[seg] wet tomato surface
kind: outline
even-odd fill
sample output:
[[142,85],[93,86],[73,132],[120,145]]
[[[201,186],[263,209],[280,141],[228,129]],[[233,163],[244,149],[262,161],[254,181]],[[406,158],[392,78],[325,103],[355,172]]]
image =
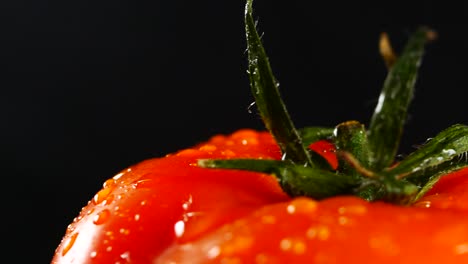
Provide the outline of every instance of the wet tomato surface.
[[[227,136],[221,135],[215,136],[205,143],[159,158],[149,159],[124,170],[104,183],[101,189],[68,227],[65,236],[56,250],[52,263],[276,263],[361,263],[367,259],[382,263],[468,263],[468,170],[462,170],[443,177],[429,193],[412,206],[401,206],[380,202],[368,202],[357,197],[339,196],[318,201],[310,198],[302,197],[291,198],[283,192],[276,179],[269,174],[231,170],[205,169],[197,166],[197,160],[203,158],[243,158],[280,159],[281,155],[278,147],[269,133],[244,129]],[[333,150],[317,143],[313,149],[322,153],[333,164]]]

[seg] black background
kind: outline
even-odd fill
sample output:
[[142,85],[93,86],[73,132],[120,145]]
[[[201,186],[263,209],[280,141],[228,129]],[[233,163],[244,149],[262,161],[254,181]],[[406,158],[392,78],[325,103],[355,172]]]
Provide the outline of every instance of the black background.
[[[27,1],[3,1],[0,5],[0,85],[2,93],[0,97],[2,172],[2,239],[12,248],[9,252],[27,263],[48,263],[67,226],[100,187],[103,181],[124,168],[145,159],[164,155],[205,140],[217,133],[229,133],[244,127],[263,129],[259,116],[246,110],[252,101],[247,76],[243,17],[244,1],[191,1],[187,0],[155,1]],[[402,153],[408,152],[427,138],[454,123],[468,123],[465,109],[465,92],[468,81],[467,27],[468,9],[464,1],[409,1],[400,3],[393,1],[347,1],[342,3],[330,1],[278,1],[256,0],[254,7],[260,30],[284,99],[297,126],[314,125],[332,126],[345,120],[356,119],[367,124],[376,102],[386,71],[378,52],[378,36],[383,31],[388,32],[397,51],[401,49],[411,31],[420,25],[427,25],[439,32],[439,39],[427,48],[402,144]]]

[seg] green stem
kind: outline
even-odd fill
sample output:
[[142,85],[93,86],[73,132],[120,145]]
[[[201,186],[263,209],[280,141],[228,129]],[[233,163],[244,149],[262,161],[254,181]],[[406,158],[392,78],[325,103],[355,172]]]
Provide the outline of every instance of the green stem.
[[[350,154],[359,161],[360,166],[367,168],[369,167],[369,151],[367,137],[364,125],[356,121],[348,121],[340,124],[336,127],[335,131],[334,140],[338,152],[345,152]],[[361,173],[360,173],[345,159],[344,159],[342,155],[338,155],[339,166],[338,169],[342,173],[351,175],[354,177],[360,177]]]
[[255,26],[256,26],[252,15],[252,4],[253,0],[247,0],[245,16],[247,45],[248,54],[249,74],[252,93],[255,98],[256,105],[266,127],[274,137],[280,148],[285,159],[297,164],[305,164],[309,166],[315,166],[309,153],[303,145],[302,140],[294,125],[280,96],[278,88],[278,83],[273,75],[269,61]]
[[411,174],[418,172],[423,172],[430,168],[451,160],[464,153],[468,152],[468,126],[459,124],[450,127],[441,132],[417,150],[409,155],[396,166],[387,171],[398,178],[411,177]]
[[369,141],[372,154],[371,164],[373,169],[378,171],[393,164],[398,149],[409,106],[413,96],[417,73],[424,51],[424,46],[433,34],[433,32],[425,28],[420,28],[409,40],[401,56],[389,71],[369,126]]
[[307,196],[316,199],[321,199],[342,194],[352,194],[352,190],[359,185],[359,182],[346,175],[335,173],[319,169],[292,164],[291,162],[274,160],[248,159],[208,160],[199,160],[198,165],[205,168],[213,168],[232,169],[252,171],[270,174],[274,175],[278,180],[284,191],[293,197],[300,196]]
[[[350,194],[355,195],[369,201],[380,200],[393,203],[406,205],[415,201],[423,195],[445,174],[468,166],[468,127],[463,125],[455,125],[439,134],[427,144],[397,164],[393,164],[400,140],[408,108],[413,96],[413,92],[418,70],[426,42],[434,36],[433,32],[424,28],[419,29],[409,40],[401,57],[393,61],[394,55],[387,39],[383,39],[381,51],[390,70],[386,79],[376,108],[370,122],[369,132],[365,131],[364,125],[356,121],[349,121],[340,124],[333,129],[320,127],[307,127],[297,131],[279,94],[278,83],[273,75],[269,61],[257,31],[252,14],[252,0],[247,0],[245,16],[249,69],[250,86],[263,122],[281,149],[284,160],[254,159],[227,159],[199,160],[198,165],[203,168],[244,170],[272,174],[277,178],[283,190],[291,196],[306,196],[317,199]],[[308,148],[311,143],[325,139],[335,144],[339,161],[337,170],[331,170],[330,166],[322,156]]]
[[314,142],[321,140],[330,140],[333,136],[334,128],[320,127],[305,127],[303,128],[302,128],[298,131],[303,141],[303,143],[306,148],[311,144]]

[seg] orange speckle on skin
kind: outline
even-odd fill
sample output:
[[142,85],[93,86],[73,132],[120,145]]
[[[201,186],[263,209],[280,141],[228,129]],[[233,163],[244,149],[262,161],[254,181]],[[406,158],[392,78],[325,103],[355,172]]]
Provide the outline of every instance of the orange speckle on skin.
[[400,251],[399,247],[391,237],[387,235],[373,235],[369,240],[369,244],[372,249],[376,252],[387,256],[397,256]]
[[324,226],[319,226],[321,227],[317,227],[316,231],[317,237],[319,240],[327,240],[330,236],[330,231],[328,227]]
[[194,149],[186,149],[181,151],[176,154],[178,156],[183,156],[188,157],[197,156],[201,154],[202,152],[198,150]]
[[265,215],[261,217],[261,222],[265,224],[275,224],[276,222],[276,217],[271,215]]
[[255,257],[255,263],[258,264],[278,264],[282,263],[277,257],[271,254],[265,253],[261,252],[263,253],[258,253]]
[[280,248],[282,251],[286,251],[291,252],[298,255],[304,254],[306,250],[306,245],[301,239],[285,238],[280,241]]
[[256,131],[249,129],[240,129],[232,134],[231,136],[233,139],[237,139],[254,138],[258,138],[258,134]]
[[292,206],[294,206],[295,210],[296,213],[307,214],[309,214],[314,212],[317,210],[318,204],[316,201],[306,198],[300,198],[296,199],[289,204]]
[[130,232],[130,230],[125,228],[121,228],[119,231],[119,233],[120,233],[124,235],[128,235]]
[[232,135],[232,139],[237,140],[235,141],[240,140],[240,143],[243,145],[257,145],[260,143],[258,137],[258,133],[255,132],[255,131],[247,129],[243,129],[245,130],[240,130],[236,132]]
[[338,223],[341,225],[346,225],[350,224],[351,220],[350,222],[350,219],[344,216],[340,216],[339,218],[338,216]]
[[443,245],[447,245],[453,241],[458,241],[464,245],[467,241],[468,234],[468,230],[466,226],[462,225],[454,225],[448,227],[442,228],[438,230],[434,237],[434,241],[439,244]]
[[199,148],[200,151],[208,152],[212,152],[217,150],[217,147],[215,145],[207,144],[208,145],[204,145]]
[[293,244],[293,252],[296,254],[300,255],[305,253],[306,251],[306,244],[304,242],[300,241],[295,241]]
[[239,264],[243,263],[241,259],[237,258],[223,258],[222,260],[221,258],[220,264]]
[[229,242],[224,245],[221,250],[223,254],[224,255],[228,256],[236,253],[248,250],[253,246],[254,241],[253,237],[245,236],[237,236],[232,238]]
[[347,205],[349,206],[344,206],[339,208],[338,211],[338,213],[343,215],[345,214],[354,215],[358,215],[358,216],[366,214],[367,210],[367,209],[365,206],[361,205]]
[[221,154],[227,157],[234,157],[236,155],[235,152],[234,152],[230,150],[225,150],[224,152],[223,150]]
[[225,142],[226,138],[224,135],[216,135],[212,137],[211,138],[210,142],[214,144],[221,144]]
[[454,250],[455,254],[460,255],[464,254],[468,254],[468,243],[463,243],[465,244],[460,244],[455,246]]

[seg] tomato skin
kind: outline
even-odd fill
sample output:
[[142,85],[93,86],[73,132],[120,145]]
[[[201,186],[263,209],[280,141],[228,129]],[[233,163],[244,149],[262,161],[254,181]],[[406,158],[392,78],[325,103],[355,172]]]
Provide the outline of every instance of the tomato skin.
[[332,168],[336,170],[338,166],[338,160],[336,154],[336,150],[333,144],[325,140],[319,140],[309,145],[309,148],[314,151],[318,153],[323,157],[325,158]]
[[414,206],[427,207],[433,208],[446,209],[464,211],[468,211],[468,167],[459,171],[446,175],[440,179],[437,183],[422,199],[417,202]]
[[[229,137],[215,136],[207,143],[160,158],[144,161],[125,170],[105,182],[103,187],[85,207],[69,227],[51,263],[151,263],[166,248],[176,240],[181,241],[193,239],[209,230],[247,214],[264,205],[288,200],[287,195],[282,191],[273,177],[257,173],[202,169],[195,165],[199,158],[228,158],[232,157],[280,159],[279,149],[268,133],[258,133],[251,130],[240,130]],[[175,224],[180,221],[184,223],[184,236],[177,237],[174,229]]]
[[196,160],[203,158],[250,158],[281,159],[279,148],[268,133],[244,129],[227,136],[216,136],[207,142],[164,157],[144,161],[127,169],[105,182],[102,190],[86,205],[68,228],[62,241],[56,250],[52,263],[172,263],[272,263],[361,263],[369,259],[378,263],[468,263],[468,194],[468,169],[447,176],[413,207],[402,207],[379,202],[369,203],[357,198],[341,196],[319,201],[301,197],[291,199],[281,189],[274,177],[263,174],[243,171],[204,169],[196,166]]
[[290,201],[266,206],[247,216],[225,226],[188,245],[174,245],[167,250],[156,263],[363,263],[367,260],[377,263],[464,263],[468,258],[466,250],[468,236],[467,213],[461,214],[457,212],[431,211],[419,208],[404,208],[378,202],[371,204],[354,197],[336,197],[319,202],[306,198],[297,198]]

